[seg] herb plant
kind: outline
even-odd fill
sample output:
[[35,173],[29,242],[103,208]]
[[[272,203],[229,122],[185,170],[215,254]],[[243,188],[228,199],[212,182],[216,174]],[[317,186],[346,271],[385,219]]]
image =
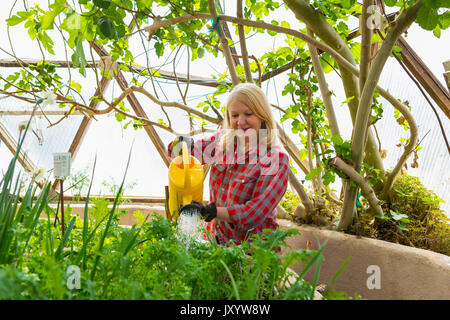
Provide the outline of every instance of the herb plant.
[[[318,250],[294,250],[282,255],[276,249],[287,247],[286,238],[299,231],[293,230],[280,230],[252,236],[249,240],[239,245],[220,246],[213,241],[209,242],[188,241],[177,231],[176,224],[155,213],[149,220],[139,216],[134,226],[123,226],[119,224],[120,211],[116,208],[124,185],[125,175],[117,193],[113,206],[110,210],[105,199],[94,199],[90,208],[90,184],[83,217],[69,215],[71,210],[66,210],[67,225],[63,237],[59,220],[55,221],[56,212],[49,205],[50,184],[46,184],[40,192],[31,181],[23,200],[19,201],[19,179],[13,180],[14,169],[17,158],[17,152],[0,184],[2,192],[0,196],[0,299],[223,299],[313,299],[322,257],[322,247]],[[286,285],[290,274],[287,268],[301,261],[307,265],[304,271],[293,280],[290,285]],[[315,280],[312,285],[303,280],[303,276],[315,261],[317,266]],[[79,270],[78,286],[73,285],[73,274],[70,270]],[[342,294],[333,292],[324,298],[342,298]]]

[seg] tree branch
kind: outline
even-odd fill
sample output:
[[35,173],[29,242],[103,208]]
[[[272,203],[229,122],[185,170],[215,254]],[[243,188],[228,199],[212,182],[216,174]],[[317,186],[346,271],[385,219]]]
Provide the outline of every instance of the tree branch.
[[[244,28],[241,24],[238,24],[238,28],[239,38],[241,50],[243,64],[245,72],[246,80],[247,82],[252,83],[252,76],[248,58],[248,54],[245,37]],[[243,16],[242,11],[242,0],[237,0],[237,17],[241,19],[242,19]]]
[[[309,43],[308,44],[311,59],[315,73],[317,78],[323,101],[325,106],[331,133],[333,136],[340,135],[340,131],[334,110],[331,98],[331,92],[328,87],[322,67],[320,62],[318,53],[316,48],[313,44]],[[314,37],[314,33],[307,27],[307,33],[309,36]]]
[[220,118],[214,118],[195,109],[189,107],[183,104],[176,102],[168,102],[162,101],[158,99],[142,87],[135,86],[131,86],[124,90],[120,96],[112,103],[110,105],[107,109],[101,110],[96,110],[95,113],[100,114],[104,114],[109,112],[115,107],[124,99],[133,92],[138,92],[145,95],[149,98],[155,103],[162,106],[167,107],[175,107],[185,111],[196,115],[212,123],[219,124],[224,120]]
[[[352,159],[355,171],[359,173],[361,166],[366,136],[368,129],[368,125],[373,97],[374,91],[377,86],[378,79],[389,56],[395,43],[400,36],[409,26],[413,22],[422,3],[422,0],[418,0],[416,3],[402,12],[397,20],[395,25],[387,35],[374,61],[365,84],[361,97],[356,118],[352,140]],[[345,195],[342,216],[353,216],[353,208],[356,198],[356,187],[353,187],[346,191],[346,197]],[[341,219],[338,229],[345,230],[348,226],[343,223],[350,223],[352,219]]]
[[381,195],[381,199],[388,199],[391,190],[396,177],[413,151],[417,143],[418,139],[418,128],[416,123],[412,115],[406,106],[402,103],[395,99],[390,103],[392,103],[397,110],[402,114],[409,125],[410,131],[410,136],[409,143],[406,145],[403,153],[399,159],[393,170],[389,173],[384,185]]
[[[346,67],[355,68],[356,63],[352,53],[347,44],[331,25],[327,21],[325,17],[317,10],[312,6],[308,0],[284,0],[285,4],[294,12],[297,18],[303,22],[320,38],[328,45],[333,48],[340,57],[338,59],[330,53],[337,62],[341,71],[342,80],[346,97],[349,98],[354,97],[349,101],[348,106],[353,123],[355,123],[356,115],[358,109],[360,97],[360,92],[358,80],[354,75],[355,74]],[[365,161],[382,172],[382,176],[384,176],[384,166],[376,145],[376,142],[371,131],[369,133],[368,142],[366,148]],[[328,50],[314,43],[313,44],[318,48],[324,51],[329,52]]]
[[228,67],[232,81],[233,86],[240,84],[240,79],[236,71],[235,66],[232,55],[230,49],[228,45],[228,41],[224,34],[222,26],[222,22],[220,18],[217,14],[216,8],[215,7],[214,0],[208,0],[209,7],[213,21],[213,24],[217,24],[217,28],[219,38],[221,42],[223,50],[225,57],[226,63]]
[[360,72],[359,83],[360,91],[362,91],[368,74],[370,65],[371,57],[371,41],[373,32],[372,28],[373,26],[369,27],[368,25],[370,17],[368,10],[375,4],[374,0],[363,0],[362,9],[362,13],[360,17],[360,22],[361,42],[360,65]]
[[353,181],[360,187],[362,191],[368,198],[369,203],[375,212],[379,216],[383,218],[384,214],[380,204],[381,202],[376,196],[374,190],[370,186],[358,172],[354,170],[352,166],[346,163],[340,158],[336,157],[330,161],[330,165],[331,165],[343,172]]
[[306,211],[308,215],[312,215],[314,212],[314,205],[312,201],[307,194],[302,184],[298,180],[295,176],[293,172],[289,168],[289,181],[300,197],[302,202],[305,207]]

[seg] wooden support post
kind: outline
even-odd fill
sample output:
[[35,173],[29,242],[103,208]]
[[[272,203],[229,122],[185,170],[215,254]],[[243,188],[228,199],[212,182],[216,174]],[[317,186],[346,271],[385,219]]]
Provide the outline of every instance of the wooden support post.
[[61,210],[61,223],[62,237],[64,237],[65,229],[64,211],[64,201],[63,184],[63,180],[60,180],[60,192]]
[[169,209],[169,187],[167,186],[165,186],[165,203],[164,201],[165,206],[166,220],[167,218],[170,222],[171,220],[171,215]]

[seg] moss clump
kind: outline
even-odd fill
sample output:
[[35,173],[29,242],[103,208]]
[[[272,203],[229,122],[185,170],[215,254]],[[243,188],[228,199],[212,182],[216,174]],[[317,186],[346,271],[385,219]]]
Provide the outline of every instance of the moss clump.
[[294,211],[299,203],[301,203],[301,201],[300,197],[289,190],[287,190],[283,198],[280,202],[280,204],[289,214],[293,214]]
[[[439,253],[450,255],[450,220],[442,209],[440,209],[440,203],[444,201],[436,196],[434,192],[428,189],[420,182],[419,178],[403,173],[398,176],[392,189],[390,203],[383,204],[383,210],[385,214],[385,219],[374,218],[367,204],[358,210],[358,214],[353,223],[346,232],[352,234],[401,244],[433,251]],[[297,205],[301,202],[300,198],[288,190],[280,203],[287,212],[292,215]],[[320,216],[323,211],[330,212],[336,211],[337,205],[327,201],[327,210],[316,211],[316,215]],[[316,223],[313,219],[301,219],[294,217],[294,221],[299,223],[321,225]],[[333,218],[327,220],[330,226],[336,223]]]
[[339,215],[339,206],[335,203],[324,198],[320,196],[316,196],[313,194],[309,194],[310,198],[312,198],[314,209],[314,214],[310,215],[303,213],[299,216],[295,211],[299,203],[301,203],[301,198],[289,190],[287,190],[282,200],[280,201],[280,205],[285,209],[289,216],[294,221],[300,224],[306,224],[320,226],[326,226],[331,227],[336,221]]
[[407,245],[419,248],[431,250],[443,254],[450,255],[450,220],[446,215],[444,211],[440,209],[440,203],[444,201],[438,197],[430,190],[423,186],[418,178],[403,173],[397,177],[392,190],[390,203],[383,206],[384,211],[386,215],[386,219],[375,219],[370,212],[363,210],[360,212],[353,226],[350,228],[349,233]]

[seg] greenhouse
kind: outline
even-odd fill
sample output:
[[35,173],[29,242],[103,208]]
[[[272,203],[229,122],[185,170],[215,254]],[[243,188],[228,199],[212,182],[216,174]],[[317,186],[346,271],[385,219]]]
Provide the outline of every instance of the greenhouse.
[[[0,20],[0,300],[148,300],[207,301],[252,300],[450,300],[450,2],[430,0],[311,1],[307,0],[141,0],[4,0]],[[177,315],[208,315],[209,310],[196,304],[184,304]],[[269,310],[231,309],[224,316],[254,311],[269,315]]]

